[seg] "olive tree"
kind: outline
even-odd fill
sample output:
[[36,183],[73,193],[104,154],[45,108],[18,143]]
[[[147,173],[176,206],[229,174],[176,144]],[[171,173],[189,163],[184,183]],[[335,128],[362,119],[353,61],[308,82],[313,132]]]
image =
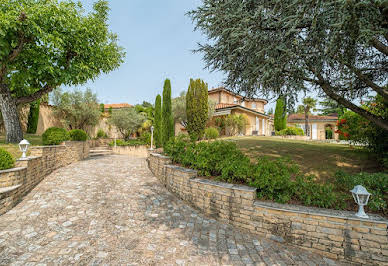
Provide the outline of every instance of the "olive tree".
[[107,73],[117,68],[123,61],[124,53],[117,43],[117,36],[109,31],[107,22],[109,9],[107,1],[100,0],[95,2],[93,12],[86,13],[79,2],[54,0],[2,0],[0,4],[0,107],[4,120],[6,132],[6,141],[11,142],[17,142],[21,140],[23,135],[16,106],[35,101],[56,88],[63,85],[69,86],[83,84],[89,80],[94,79],[102,73]]
[[110,120],[111,123],[115,126],[125,139],[127,139],[138,130],[146,119],[145,115],[136,111],[135,108],[128,108],[126,109],[121,109],[113,111]]
[[270,97],[281,95],[286,95],[295,102],[298,94],[314,91],[327,96],[379,126],[388,132],[388,122],[385,118],[366,109],[356,102],[354,98],[360,98],[370,94],[378,94],[388,103],[388,64],[387,60],[388,50],[388,0],[361,1],[357,0],[338,1],[334,0],[230,0],[226,1],[216,0],[203,0],[200,6],[189,13],[197,29],[201,30],[208,38],[208,42],[199,46],[198,51],[204,53],[204,60],[209,68],[227,72],[226,85],[250,96],[260,95]]

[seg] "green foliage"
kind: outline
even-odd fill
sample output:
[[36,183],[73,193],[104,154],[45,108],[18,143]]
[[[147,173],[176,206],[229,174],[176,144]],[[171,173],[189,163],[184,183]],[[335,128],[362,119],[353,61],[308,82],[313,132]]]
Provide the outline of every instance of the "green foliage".
[[180,96],[172,99],[172,111],[175,123],[179,123],[186,127],[187,123],[186,106],[186,92],[182,91],[184,92],[181,92]]
[[147,131],[144,132],[140,135],[139,140],[145,144],[150,145],[151,143],[151,133]]
[[[335,177],[338,181],[331,183],[319,183],[314,176],[307,176],[302,174],[297,164],[288,158],[280,158],[274,159],[267,157],[261,157],[254,163],[238,149],[235,143],[227,141],[201,142],[197,143],[191,142],[188,136],[182,135],[170,140],[164,148],[164,152],[172,159],[172,161],[197,170],[200,175],[215,177],[219,180],[234,183],[242,183],[257,188],[257,194],[260,199],[271,200],[281,203],[295,202],[296,201],[308,206],[312,206],[341,209],[347,208],[346,202],[349,198],[349,187],[356,183],[361,183],[366,185],[374,194],[382,196],[371,205],[381,207],[373,210],[383,210],[384,205],[381,199],[387,199],[388,175],[382,175],[376,178],[379,175],[361,174],[364,184],[358,179],[344,175]],[[349,178],[352,182],[348,182]]]
[[97,132],[97,134],[96,138],[98,139],[103,138],[107,138],[107,134],[106,133],[103,129],[99,129]]
[[86,141],[88,138],[88,136],[86,132],[80,129],[73,129],[68,132],[72,141]]
[[[342,139],[347,139],[353,142],[365,144],[367,149],[376,155],[383,167],[388,168],[388,133],[383,129],[372,122],[351,111],[346,111],[339,119],[337,124],[338,128],[337,134],[338,133]],[[362,108],[374,114],[382,117],[388,121],[388,103],[384,101],[382,97],[378,96],[373,98],[369,101],[365,102]]]
[[186,128],[190,136],[193,140],[197,140],[202,138],[208,119],[208,85],[203,81],[199,79],[190,79],[190,82],[186,96],[186,106],[187,124]]
[[345,192],[344,196],[347,200],[352,201],[353,199],[350,193],[345,193],[352,189],[357,185],[361,185],[365,187],[371,195],[367,207],[374,211],[381,211],[388,212],[388,173],[369,173],[349,174],[342,172],[337,172],[335,176],[335,185],[341,190]]
[[0,170],[4,170],[9,169],[14,167],[15,161],[11,154],[7,151],[3,149],[0,148]]
[[243,133],[245,130],[246,126],[248,123],[248,119],[246,115],[242,114],[234,114],[226,116],[225,121],[225,123],[226,135],[233,136],[239,134],[243,134]]
[[276,132],[276,135],[281,136],[293,135],[298,136],[303,136],[304,134],[303,130],[301,128],[293,127],[288,127],[284,129]]
[[333,139],[333,130],[330,128],[326,128],[325,131],[325,138],[328,139]]
[[143,114],[136,112],[135,108],[128,108],[126,109],[120,109],[116,111],[113,112],[110,121],[118,130],[126,140],[139,129],[142,125],[146,118]]
[[64,129],[63,128],[51,127],[52,128],[48,128],[42,135],[42,141],[43,145],[57,145],[65,141],[70,140],[70,136],[68,132]]
[[108,108],[108,112],[111,116],[112,115],[113,109],[114,108],[110,107]]
[[[148,144],[139,139],[132,139],[125,141],[126,140],[117,139],[116,142],[116,146],[138,146],[145,145]],[[109,146],[113,147],[115,145],[115,141],[113,141],[109,143]]]
[[319,109],[320,113],[320,115],[328,115],[337,114],[338,116],[339,117],[343,115],[346,110],[346,108],[345,107],[334,100],[326,96],[323,101],[320,101],[319,103],[321,107],[323,108]]
[[161,96],[158,94],[156,97],[155,101],[155,105],[154,124],[154,135],[155,145],[157,148],[162,146],[162,121],[161,100]]
[[174,133],[175,129],[174,121],[172,113],[171,98],[171,83],[169,79],[166,79],[164,83],[163,94],[162,115],[162,121],[161,125],[162,131],[162,141],[163,147],[170,139],[170,138],[174,137]]
[[[205,63],[210,69],[222,71],[227,74],[225,85],[247,95],[287,95],[295,103],[299,93],[316,92],[325,94],[371,121],[375,122],[387,131],[388,121],[380,116],[371,116],[369,111],[365,112],[359,109],[353,100],[374,92],[388,99],[386,90],[387,82],[387,27],[387,0],[369,1],[339,1],[335,0],[317,1],[293,0],[294,1],[276,0],[269,1],[265,0],[248,1],[232,0],[227,1],[211,0],[203,0],[199,7],[189,13],[195,25],[195,29],[205,33],[207,42],[199,45],[198,51],[203,53]],[[283,127],[276,126],[277,131]]]
[[215,124],[217,127],[221,135],[226,135],[226,117],[224,116],[219,116],[215,118]]
[[[119,47],[117,35],[109,31],[108,18],[109,9],[108,1],[100,0],[96,1],[91,12],[86,13],[80,2],[72,0],[67,1],[53,0],[2,0],[0,4],[0,60],[2,67],[0,73],[1,86],[9,89],[10,100],[7,100],[7,109],[16,109],[16,104],[23,104],[33,102],[54,89],[61,86],[76,86],[95,79],[103,73],[108,73],[120,66],[125,56],[123,48]],[[7,139],[14,141],[18,138],[21,132],[16,115],[7,117],[13,126],[7,126]]]
[[287,119],[285,102],[283,97],[279,97],[276,103],[276,105],[274,117],[274,122],[275,130],[278,131],[282,130],[286,128]]
[[210,128],[206,128],[204,132],[205,139],[209,140],[218,138],[219,136],[219,132],[216,128],[212,127],[208,127]]
[[35,134],[37,129],[39,117],[40,104],[40,100],[38,100],[30,104],[30,108],[29,112],[27,128],[27,133],[34,134]]
[[81,129],[87,131],[92,127],[96,126],[99,121],[100,113],[99,106],[97,102],[97,96],[90,89],[86,89],[84,92],[77,90],[70,92],[62,92],[59,88],[52,93],[51,101],[53,101],[53,105],[56,107],[54,112],[56,116],[60,119],[65,126],[70,129]]
[[102,102],[99,106],[100,108],[100,112],[103,113],[105,112],[105,106]]

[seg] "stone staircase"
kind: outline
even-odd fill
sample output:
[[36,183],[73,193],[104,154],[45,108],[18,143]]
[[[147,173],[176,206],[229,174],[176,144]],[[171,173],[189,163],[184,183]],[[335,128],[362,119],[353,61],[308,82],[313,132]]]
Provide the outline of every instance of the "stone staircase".
[[95,147],[90,149],[89,156],[92,157],[105,156],[114,154],[113,153],[112,148],[110,146],[106,145],[105,146],[101,146]]

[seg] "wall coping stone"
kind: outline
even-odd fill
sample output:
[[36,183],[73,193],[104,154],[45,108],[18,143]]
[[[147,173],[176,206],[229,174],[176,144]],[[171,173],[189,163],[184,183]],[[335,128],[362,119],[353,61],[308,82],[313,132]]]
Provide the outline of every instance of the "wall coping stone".
[[213,185],[219,187],[236,190],[239,190],[247,192],[256,192],[257,189],[256,188],[243,185],[234,184],[217,181],[199,178],[195,178],[190,181],[192,181],[197,183]]
[[8,187],[0,188],[0,194],[8,192],[16,189],[22,186],[22,184],[17,184],[19,185],[16,185]]
[[198,171],[191,169],[175,165],[168,165],[164,166],[167,168],[171,168],[181,172],[193,174],[195,174],[196,176],[197,172]]
[[15,161],[28,161],[36,159],[41,158],[41,156],[27,156],[29,157],[21,158],[20,158]]
[[261,207],[274,210],[287,211],[303,214],[322,216],[326,217],[335,218],[339,218],[347,220],[351,220],[371,222],[386,224],[388,224],[388,220],[378,215],[374,214],[368,214],[369,218],[360,218],[355,216],[355,212],[340,210],[329,209],[306,206],[289,204],[283,204],[272,202],[268,202],[256,200],[255,199],[254,206]]
[[165,156],[161,154],[157,153],[150,153],[151,156],[157,157],[165,159],[172,159],[168,156]]
[[62,147],[64,148],[67,146],[63,145],[49,145],[43,146],[43,145],[41,146],[31,146],[30,149],[35,149],[50,148]]
[[26,167],[16,167],[14,168],[7,169],[3,170],[0,170],[0,174],[5,173],[15,172],[20,171],[28,168]]

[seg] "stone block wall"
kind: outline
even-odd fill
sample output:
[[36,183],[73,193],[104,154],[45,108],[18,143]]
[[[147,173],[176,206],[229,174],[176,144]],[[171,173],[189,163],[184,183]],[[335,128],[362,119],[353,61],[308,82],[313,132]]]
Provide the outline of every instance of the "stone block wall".
[[86,158],[89,156],[89,142],[65,142],[63,145],[51,146],[31,147],[30,152],[31,156],[26,158],[17,160],[16,168],[0,171],[0,215],[3,214],[14,207],[25,195],[44,179],[44,177],[61,167]]
[[172,165],[170,158],[156,153],[151,153],[148,159],[149,168],[167,189],[203,212],[222,221],[232,224],[243,229],[280,242],[289,243],[333,259],[350,262],[372,265],[388,265],[388,219],[375,215],[370,215],[370,219],[360,219],[351,212],[324,209],[259,201],[256,195],[256,188],[231,184],[198,178],[196,171]]
[[117,154],[133,156],[133,157],[137,157],[144,158],[148,156],[148,147],[145,145],[140,145],[138,146],[120,146],[112,147],[112,149],[113,153]]

